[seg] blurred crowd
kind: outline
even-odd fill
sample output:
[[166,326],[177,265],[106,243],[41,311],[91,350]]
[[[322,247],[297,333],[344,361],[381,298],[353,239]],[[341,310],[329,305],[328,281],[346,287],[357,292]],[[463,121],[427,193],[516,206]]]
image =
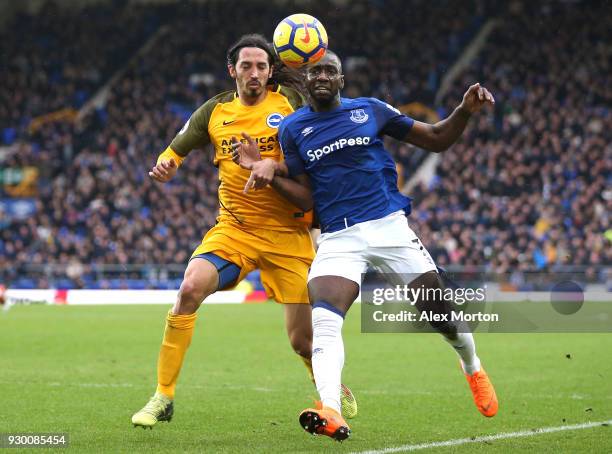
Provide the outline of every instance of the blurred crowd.
[[[179,271],[207,229],[214,224],[218,207],[216,174],[210,149],[193,151],[171,184],[153,184],[146,173],[194,109],[215,93],[234,87],[225,67],[225,49],[243,33],[258,32],[269,37],[276,22],[295,11],[283,3],[229,0],[142,7],[121,2],[89,7],[78,15],[47,4],[39,16],[20,15],[1,32],[0,78],[9,82],[0,86],[0,140],[11,149],[1,166],[8,168],[34,165],[40,169],[36,215],[2,228],[0,235],[0,279],[17,286],[97,287],[176,287],[181,274],[159,276],[155,270],[144,280],[138,265],[177,264]],[[416,188],[412,221],[440,265],[486,265],[497,271],[546,269],[556,264],[598,265],[610,263],[610,242],[603,235],[609,229],[611,144],[610,49],[604,9],[551,5],[551,10],[534,16],[511,5],[478,57],[439,106],[434,106],[434,97],[445,74],[486,19],[496,12],[481,1],[415,2],[363,0],[344,5],[319,1],[309,11],[324,23],[330,35],[330,45],[344,60],[347,85],[344,96],[375,96],[396,105],[417,101],[447,112],[459,103],[466,86],[477,79],[487,85],[498,99],[494,114],[478,116],[460,144],[443,154],[433,186]],[[128,68],[112,86],[107,100],[78,123],[62,121],[48,123],[33,132],[27,128],[34,116],[67,107],[79,108],[120,68]],[[411,147],[390,142],[391,149],[409,177],[415,169],[415,156],[423,155]],[[99,269],[116,269],[112,279],[99,279]],[[134,58],[148,39],[151,46]]]
[[142,44],[146,37],[156,30],[162,17],[144,6],[122,7],[118,2],[85,7],[81,9],[61,8],[54,2],[46,2],[36,15],[20,13],[0,30],[0,126],[2,134],[0,142],[9,143],[21,137],[34,117],[67,108],[79,109],[95,92]]
[[506,15],[501,18],[478,58],[461,76],[443,102],[448,112],[470,83],[480,81],[494,93],[497,102],[493,114],[476,116],[462,141],[442,155],[434,183],[428,187],[419,187],[415,195],[418,201],[413,214],[425,243],[430,247],[440,265],[479,265],[486,263],[496,272],[510,272],[514,270],[561,270],[570,266],[586,267],[589,274],[596,274],[600,266],[612,264],[610,213],[612,209],[612,59],[611,37],[612,10],[603,3],[592,3],[589,9],[576,4],[540,4],[534,12],[527,4],[515,3]]

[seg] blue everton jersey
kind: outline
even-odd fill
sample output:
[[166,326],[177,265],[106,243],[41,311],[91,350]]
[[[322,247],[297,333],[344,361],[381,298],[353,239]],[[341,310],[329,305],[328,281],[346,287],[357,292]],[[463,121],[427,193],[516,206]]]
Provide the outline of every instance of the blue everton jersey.
[[387,135],[399,139],[404,139],[414,124],[414,120],[402,114],[390,105],[373,98],[341,98],[341,105],[331,112],[315,112],[307,105],[283,120],[279,129],[279,139],[291,177],[306,173],[311,179],[315,209],[319,217],[322,232],[333,232],[358,223],[381,218],[391,213],[403,209],[410,212],[410,199],[399,192],[397,185],[397,174],[394,160],[383,147],[382,136]]

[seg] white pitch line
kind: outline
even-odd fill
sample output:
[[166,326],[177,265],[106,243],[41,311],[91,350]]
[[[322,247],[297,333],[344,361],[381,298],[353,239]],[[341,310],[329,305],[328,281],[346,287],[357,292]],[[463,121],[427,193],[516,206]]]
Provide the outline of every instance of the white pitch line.
[[407,452],[433,448],[455,446],[471,443],[477,443],[507,439],[533,436],[564,431],[585,429],[603,426],[612,425],[612,419],[607,421],[583,423],[579,424],[554,427],[550,427],[506,433],[502,433],[491,435],[477,437],[457,439],[450,440],[409,445],[405,445],[377,450],[360,451],[352,454],[384,454],[400,452]]

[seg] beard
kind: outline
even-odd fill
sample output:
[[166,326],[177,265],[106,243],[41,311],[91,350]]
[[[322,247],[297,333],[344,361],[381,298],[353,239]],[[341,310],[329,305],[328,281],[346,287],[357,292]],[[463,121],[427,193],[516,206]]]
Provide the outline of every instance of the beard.
[[256,86],[249,86],[247,82],[244,87],[244,93],[247,97],[254,98],[258,97],[263,91],[264,87],[260,84],[255,87]]

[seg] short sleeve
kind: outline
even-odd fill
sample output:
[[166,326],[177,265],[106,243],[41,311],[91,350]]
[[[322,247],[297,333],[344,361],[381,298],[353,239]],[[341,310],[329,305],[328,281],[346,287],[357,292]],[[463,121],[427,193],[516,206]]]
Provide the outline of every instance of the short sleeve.
[[411,118],[403,114],[396,108],[375,98],[370,98],[372,108],[374,112],[378,127],[378,135],[387,135],[399,140],[404,140],[414,124],[414,120]]
[[283,121],[279,128],[278,137],[280,146],[284,156],[286,166],[287,166],[290,177],[300,175],[305,173],[304,164],[299,153],[299,151],[287,127],[287,122]]

